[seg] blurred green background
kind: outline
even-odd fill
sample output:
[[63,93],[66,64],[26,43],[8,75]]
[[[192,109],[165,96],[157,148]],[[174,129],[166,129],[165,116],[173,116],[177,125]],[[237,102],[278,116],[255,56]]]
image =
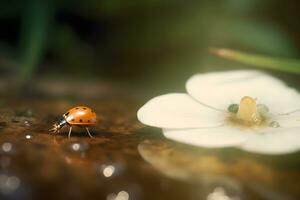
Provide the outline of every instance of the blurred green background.
[[211,47],[223,47],[270,56],[288,58],[295,58],[299,57],[300,39],[299,34],[300,2],[295,0],[286,1],[272,0],[211,0],[185,1],[133,0],[129,1],[119,0],[87,0],[83,1],[75,0],[12,0],[0,2],[0,71],[2,76],[11,77],[25,82],[33,77],[61,77],[70,76],[85,80],[86,79],[124,83],[134,86],[138,85],[150,89],[170,90],[182,86],[187,78],[194,73],[219,69],[239,68],[241,64],[224,60],[210,54],[208,50]]

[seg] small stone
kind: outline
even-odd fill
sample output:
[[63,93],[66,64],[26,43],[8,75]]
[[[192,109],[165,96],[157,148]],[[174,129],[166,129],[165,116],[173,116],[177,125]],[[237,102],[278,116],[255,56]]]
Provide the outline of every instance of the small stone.
[[269,123],[269,126],[275,128],[279,128],[280,126],[280,125],[277,121],[273,121]]

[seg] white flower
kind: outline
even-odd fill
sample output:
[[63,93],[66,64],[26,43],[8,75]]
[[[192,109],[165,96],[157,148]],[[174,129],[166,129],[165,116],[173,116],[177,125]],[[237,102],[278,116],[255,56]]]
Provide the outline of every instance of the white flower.
[[240,148],[247,151],[266,154],[281,154],[294,152],[300,150],[300,94],[294,89],[288,87],[281,81],[273,77],[262,72],[250,70],[237,70],[239,71],[218,72],[195,75],[188,80],[186,84],[187,94],[181,93],[175,93],[159,96],[152,99],[143,106],[137,113],[138,119],[143,123],[147,125],[162,128],[164,136],[175,141],[202,147],[228,147],[232,146]]

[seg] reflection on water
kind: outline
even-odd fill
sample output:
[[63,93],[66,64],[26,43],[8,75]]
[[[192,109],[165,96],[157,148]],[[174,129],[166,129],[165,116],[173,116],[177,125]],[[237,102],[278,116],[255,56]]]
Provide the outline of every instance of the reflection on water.
[[113,165],[109,165],[107,166],[103,166],[104,169],[102,171],[103,175],[108,178],[112,176],[113,175],[115,171],[115,167]]
[[83,142],[74,142],[70,144],[69,147],[72,151],[81,153],[85,152],[88,148],[88,144]]
[[[95,138],[91,139],[82,134],[82,130],[74,127],[74,134],[69,140],[67,137],[67,130],[62,130],[61,133],[54,135],[49,134],[48,129],[56,117],[46,116],[50,113],[54,116],[62,112],[71,105],[58,106],[58,104],[44,103],[37,101],[37,108],[33,109],[42,111],[40,112],[24,111],[16,113],[12,111],[3,110],[0,120],[0,199],[95,199],[127,200],[144,199],[148,199],[145,196],[143,182],[139,179],[140,175],[134,172],[140,171],[140,164],[144,163],[140,158],[136,148],[137,144],[136,140],[129,141],[131,133],[141,126],[137,121],[131,122],[135,119],[126,115],[135,116],[135,112],[127,112],[122,104],[113,102],[109,99],[105,106],[98,102],[94,104],[96,110],[106,116],[108,112],[112,115],[107,121],[104,117],[101,122],[94,127]],[[116,111],[111,114],[111,110],[107,107],[112,107]],[[118,112],[118,107],[123,110]]]
[[240,200],[240,198],[238,197],[230,197],[227,195],[225,190],[223,190],[225,189],[221,187],[217,187],[207,196],[207,200]]
[[13,192],[17,189],[19,188],[20,184],[20,179],[18,177],[14,176],[9,176],[5,174],[0,174],[0,189],[1,193],[8,194],[12,193]]
[[[217,151],[192,148],[169,141],[160,136],[160,132],[152,132],[147,129],[141,130],[142,125],[136,121],[136,107],[130,108],[129,104],[120,101],[114,102],[110,99],[101,101],[97,100],[91,104],[103,116],[103,121],[94,128],[95,138],[91,139],[80,129],[75,128],[70,141],[67,136],[68,130],[62,130],[58,135],[49,135],[48,130],[58,113],[63,113],[65,109],[72,106],[65,101],[45,101],[39,100],[35,102],[31,100],[23,103],[33,105],[30,112],[22,112],[15,115],[13,111],[2,110],[3,115],[0,119],[0,199],[65,199],[154,200],[181,200],[210,199],[214,200],[233,199],[249,200],[262,199],[297,199],[300,195],[298,166],[300,162],[294,159],[300,155],[278,157],[261,157],[234,150],[221,150]],[[24,125],[25,121],[29,122],[30,126]]]
[[12,144],[10,142],[6,142],[2,144],[2,148],[3,152],[7,153],[12,151]]
[[156,169],[163,174],[171,178],[191,183],[196,185],[202,189],[200,196],[211,200],[244,199],[253,199],[254,197],[260,199],[274,199],[280,197],[280,199],[296,199],[300,197],[299,172],[294,167],[296,166],[289,167],[287,160],[284,160],[284,169],[280,163],[280,158],[271,157],[277,162],[270,163],[262,162],[249,154],[232,150],[219,150],[211,150],[196,148],[170,142],[163,142],[155,140],[146,140],[138,145],[138,150],[144,160],[152,165]]
[[32,137],[32,135],[28,134],[24,137],[28,140],[30,140]]
[[121,191],[116,194],[112,193],[108,195],[106,199],[109,200],[127,200],[129,199],[129,195],[128,192],[124,191]]

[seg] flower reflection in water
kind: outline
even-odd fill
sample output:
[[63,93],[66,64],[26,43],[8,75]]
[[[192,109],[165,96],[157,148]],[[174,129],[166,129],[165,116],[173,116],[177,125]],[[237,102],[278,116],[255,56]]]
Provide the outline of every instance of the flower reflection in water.
[[[294,165],[293,162],[297,155],[288,158],[287,155],[285,160],[272,158],[272,164],[265,162],[250,154],[232,149],[222,150],[211,150],[195,148],[187,148],[188,146],[168,141],[147,140],[139,144],[138,149],[141,156],[145,161],[153,166],[157,171],[170,178],[186,182],[193,185],[191,191],[194,199],[205,199],[209,196],[211,200],[261,199],[258,195],[264,199],[271,193],[275,196],[287,196],[292,199],[299,197],[300,188],[299,184],[294,184],[296,179],[300,177],[299,173],[296,173],[289,169]],[[252,185],[259,185],[259,190],[253,189]],[[218,189],[215,192],[214,189],[222,187],[224,192]],[[284,162],[286,169],[281,166]]]
[[207,197],[207,200],[240,200],[240,198],[238,197],[229,197],[226,193],[224,189],[225,188],[220,187],[216,187],[213,191],[214,192],[210,193]]

